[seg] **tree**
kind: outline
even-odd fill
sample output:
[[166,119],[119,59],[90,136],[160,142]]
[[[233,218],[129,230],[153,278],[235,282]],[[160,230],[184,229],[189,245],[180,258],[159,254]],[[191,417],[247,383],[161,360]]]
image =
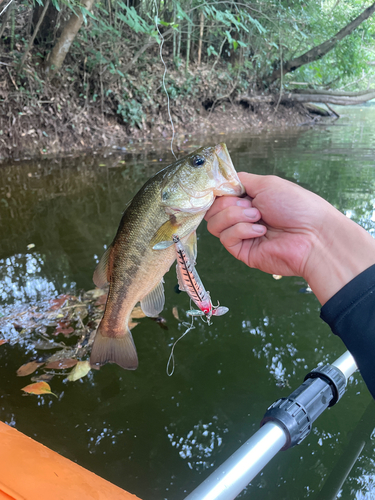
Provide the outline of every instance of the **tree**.
[[[56,72],[60,70],[71,45],[75,38],[83,22],[83,14],[81,9],[78,14],[73,13],[64,28],[57,42],[53,48],[45,67],[45,71],[47,75],[55,74]],[[82,6],[85,10],[90,11],[94,5],[94,0],[82,0]]]
[[281,78],[281,76],[293,71],[304,65],[320,59],[335,47],[337,43],[349,35],[361,24],[375,12],[375,3],[374,3],[332,37],[330,39],[319,45],[314,47],[300,56],[299,56],[288,61],[283,64],[282,65],[279,59],[273,66],[276,67],[270,76],[265,78],[266,85],[268,86]]

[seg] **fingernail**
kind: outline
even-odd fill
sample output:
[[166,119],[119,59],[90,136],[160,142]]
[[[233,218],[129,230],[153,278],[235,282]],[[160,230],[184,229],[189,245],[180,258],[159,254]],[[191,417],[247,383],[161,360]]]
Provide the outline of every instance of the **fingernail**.
[[254,219],[256,218],[258,214],[258,210],[254,208],[247,208],[243,210],[243,214],[247,217],[252,218],[250,219]]
[[239,199],[237,202],[237,206],[244,207],[246,208],[251,206],[251,203],[249,199]]
[[253,231],[260,234],[264,233],[266,228],[264,228],[266,227],[260,224],[254,224],[252,227]]

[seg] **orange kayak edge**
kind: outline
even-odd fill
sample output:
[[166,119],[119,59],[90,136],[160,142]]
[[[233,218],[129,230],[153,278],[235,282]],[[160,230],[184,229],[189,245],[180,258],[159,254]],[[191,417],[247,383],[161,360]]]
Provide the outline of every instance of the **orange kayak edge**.
[[109,500],[140,500],[136,496],[120,488],[53,451],[4,423],[0,421],[0,500],[67,500]]

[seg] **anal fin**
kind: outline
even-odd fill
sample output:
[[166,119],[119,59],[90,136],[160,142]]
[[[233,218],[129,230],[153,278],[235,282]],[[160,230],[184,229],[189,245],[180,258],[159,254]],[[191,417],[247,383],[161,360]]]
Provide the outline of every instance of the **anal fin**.
[[141,307],[146,316],[153,317],[157,317],[164,308],[165,301],[163,281],[162,279],[153,289],[141,300]]

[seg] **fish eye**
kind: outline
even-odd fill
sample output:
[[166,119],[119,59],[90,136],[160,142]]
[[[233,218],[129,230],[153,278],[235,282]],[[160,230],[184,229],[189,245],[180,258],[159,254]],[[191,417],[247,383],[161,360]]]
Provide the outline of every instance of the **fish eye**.
[[194,167],[198,167],[202,166],[205,162],[206,161],[204,157],[198,155],[194,157],[193,161],[193,165]]

